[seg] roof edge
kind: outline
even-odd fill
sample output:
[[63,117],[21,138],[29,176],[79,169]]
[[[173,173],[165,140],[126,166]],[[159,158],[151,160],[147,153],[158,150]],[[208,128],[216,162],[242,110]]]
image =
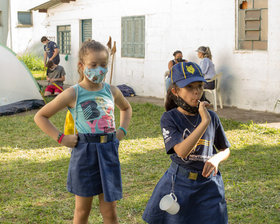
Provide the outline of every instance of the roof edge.
[[30,11],[34,11],[39,10],[39,12],[47,12],[48,9],[59,4],[64,3],[70,3],[72,1],[77,1],[75,0],[50,0],[40,5],[34,7],[28,10]]

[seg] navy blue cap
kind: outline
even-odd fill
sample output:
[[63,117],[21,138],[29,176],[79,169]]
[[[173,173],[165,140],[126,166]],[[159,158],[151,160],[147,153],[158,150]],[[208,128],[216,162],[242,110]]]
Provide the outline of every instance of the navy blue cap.
[[171,82],[176,84],[178,87],[182,88],[188,85],[193,82],[197,82],[199,81],[207,83],[203,76],[201,69],[196,63],[190,62],[181,62],[179,63],[174,65],[171,69],[170,74]]

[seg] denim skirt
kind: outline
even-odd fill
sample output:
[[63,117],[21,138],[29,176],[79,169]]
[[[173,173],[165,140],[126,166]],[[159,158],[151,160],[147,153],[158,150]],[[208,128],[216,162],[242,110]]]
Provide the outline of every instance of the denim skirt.
[[114,135],[112,139],[105,143],[96,143],[94,134],[79,134],[79,138],[78,143],[72,151],[68,172],[67,185],[67,190],[76,195],[84,197],[90,197],[104,193],[104,200],[108,202],[119,200],[122,198],[122,187],[120,163],[118,153],[119,141]]
[[[210,224],[228,224],[227,208],[225,198],[223,180],[219,171],[215,177],[211,173],[211,177],[205,178],[198,172],[197,180],[189,179],[189,172],[193,172],[191,170],[187,170],[177,165],[176,163],[172,162],[172,164],[157,184],[143,214],[143,220],[150,224]],[[159,207],[160,199],[166,195],[171,193],[172,189],[177,198],[177,201],[180,206],[180,210],[177,214],[173,215],[161,210]],[[183,170],[185,172],[178,172]]]

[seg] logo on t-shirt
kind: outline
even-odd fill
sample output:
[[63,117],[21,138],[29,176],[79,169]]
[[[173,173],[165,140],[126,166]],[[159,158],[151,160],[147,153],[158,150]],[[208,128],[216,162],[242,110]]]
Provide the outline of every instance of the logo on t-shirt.
[[170,136],[169,135],[170,132],[164,128],[163,127],[162,131],[164,139],[165,139]]
[[169,130],[167,130],[164,128],[162,129],[163,137],[166,144],[171,138],[172,137],[168,135],[170,134]]
[[97,103],[94,101],[87,101],[82,103],[81,104],[81,105],[83,112],[85,120],[89,121],[90,120],[97,119],[95,118],[99,117],[100,113],[98,109],[97,108]]

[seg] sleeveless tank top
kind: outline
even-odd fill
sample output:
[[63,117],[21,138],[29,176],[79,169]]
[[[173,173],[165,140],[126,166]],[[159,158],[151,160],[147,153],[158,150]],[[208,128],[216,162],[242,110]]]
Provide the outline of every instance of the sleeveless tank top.
[[75,122],[76,122],[76,126],[78,133],[94,133],[98,134],[107,133],[111,133],[115,131],[114,106],[114,99],[108,83],[103,83],[102,89],[95,91],[89,91],[85,89],[78,84],[74,85],[73,88],[75,89],[76,97],[78,96],[76,106],[75,108],[69,108]]

